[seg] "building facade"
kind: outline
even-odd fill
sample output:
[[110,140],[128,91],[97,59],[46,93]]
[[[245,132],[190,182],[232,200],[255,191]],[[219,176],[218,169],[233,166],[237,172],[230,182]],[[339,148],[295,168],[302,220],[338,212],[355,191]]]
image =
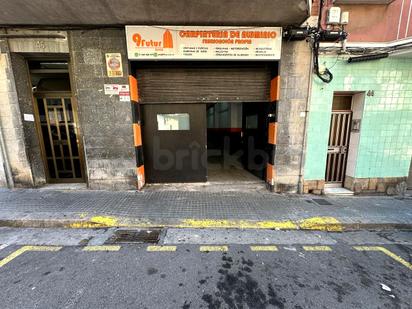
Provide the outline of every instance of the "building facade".
[[[305,124],[311,66],[311,47],[306,41],[291,42],[282,40],[282,27],[301,25],[310,16],[311,2],[297,0],[286,3],[279,1],[231,2],[153,1],[147,6],[144,1],[124,2],[93,0],[85,7],[77,7],[69,1],[41,1],[35,6],[25,2],[26,10],[9,1],[0,1],[3,8],[0,18],[0,84],[1,156],[0,181],[2,186],[19,187],[38,187],[50,183],[86,183],[88,188],[119,190],[141,188],[145,183],[170,182],[262,182],[275,192],[296,192],[301,184]],[[202,47],[196,46],[198,55],[186,47],[183,60],[173,57],[159,59],[163,50],[176,47],[178,36],[191,35],[200,26],[213,41],[201,41],[219,46],[219,57],[201,57]],[[244,52],[253,40],[268,39],[268,35],[277,41],[276,56],[261,57],[267,47],[254,50],[254,57]],[[239,39],[240,49],[228,57],[224,42],[215,42],[215,34],[206,30],[228,33]],[[142,31],[144,25],[151,25],[150,31],[162,30],[161,41],[144,38]],[[148,59],[139,51],[130,54],[130,44],[155,50]],[[128,34],[126,26],[140,26],[139,31]]]
[[[190,1],[153,1],[147,6],[144,1],[122,2],[94,0],[86,7],[76,7],[69,1],[42,1],[33,7],[27,0],[25,11],[11,1],[0,1],[4,9],[0,17],[0,186],[35,187],[57,183],[84,183],[91,189],[127,190],[141,188],[150,183],[208,182],[218,184],[266,184],[267,188],[276,192],[302,192],[323,193],[326,187],[344,187],[355,192],[392,190],[407,179],[411,160],[411,30],[411,0],[379,1],[323,1],[321,28],[333,30],[337,27],[327,23],[328,10],[334,5],[349,13],[349,23],[343,27],[350,35],[345,43],[322,43],[318,62],[334,74],[331,83],[321,82],[313,72],[312,43],[307,41],[282,40],[282,30],[307,24],[316,25],[320,2],[302,1],[242,1],[221,3],[216,0],[198,3]],[[387,53],[388,57],[377,60],[348,63],[349,58]]]
[[[342,1],[335,2],[342,10],[349,12],[349,23],[345,28],[349,34],[344,52],[341,44],[324,44],[319,62],[329,69],[333,74],[333,80],[329,83],[324,83],[315,77],[312,82],[307,132],[304,179],[304,192],[312,192],[321,193],[325,188],[337,186],[346,188],[356,193],[365,192],[383,192],[394,193],[404,188],[410,171],[412,147],[412,34],[411,1]],[[371,60],[365,59],[367,55],[378,55],[381,59]],[[363,57],[362,61],[356,61],[358,57]],[[323,27],[328,27],[324,21]]]

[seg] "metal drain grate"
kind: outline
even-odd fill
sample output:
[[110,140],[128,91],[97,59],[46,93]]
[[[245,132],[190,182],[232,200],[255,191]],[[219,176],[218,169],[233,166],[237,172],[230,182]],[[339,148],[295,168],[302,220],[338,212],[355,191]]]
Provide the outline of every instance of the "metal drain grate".
[[313,201],[319,205],[334,205],[331,203],[325,199],[312,199]]
[[129,243],[158,243],[160,234],[162,229],[152,229],[150,230],[118,230],[104,243],[108,244]]

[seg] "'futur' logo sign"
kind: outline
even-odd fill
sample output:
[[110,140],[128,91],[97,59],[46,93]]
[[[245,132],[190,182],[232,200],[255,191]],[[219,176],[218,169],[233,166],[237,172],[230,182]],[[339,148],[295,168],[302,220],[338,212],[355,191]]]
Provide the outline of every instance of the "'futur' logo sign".
[[172,35],[169,30],[165,30],[163,34],[163,40],[161,41],[143,37],[140,33],[135,33],[132,35],[132,39],[135,43],[137,48],[160,48],[158,49],[167,48],[173,48],[173,39]]

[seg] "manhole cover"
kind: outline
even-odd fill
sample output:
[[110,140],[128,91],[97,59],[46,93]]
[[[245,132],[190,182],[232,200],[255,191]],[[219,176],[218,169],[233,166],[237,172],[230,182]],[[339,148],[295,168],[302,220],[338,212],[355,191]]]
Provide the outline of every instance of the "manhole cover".
[[159,240],[159,236],[161,232],[161,229],[153,229],[149,230],[118,230],[105,242],[106,244],[123,243],[157,243]]
[[325,199],[312,199],[313,201],[319,205],[334,205],[331,203]]

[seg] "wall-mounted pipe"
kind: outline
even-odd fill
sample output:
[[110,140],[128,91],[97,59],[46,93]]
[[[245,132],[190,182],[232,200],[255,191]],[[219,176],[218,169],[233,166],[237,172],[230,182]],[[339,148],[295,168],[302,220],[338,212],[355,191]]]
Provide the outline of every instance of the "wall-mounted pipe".
[[385,58],[386,58],[390,55],[387,53],[381,53],[379,54],[375,54],[360,56],[356,57],[352,57],[348,58],[347,62],[349,63],[353,63],[357,62],[375,60]]

